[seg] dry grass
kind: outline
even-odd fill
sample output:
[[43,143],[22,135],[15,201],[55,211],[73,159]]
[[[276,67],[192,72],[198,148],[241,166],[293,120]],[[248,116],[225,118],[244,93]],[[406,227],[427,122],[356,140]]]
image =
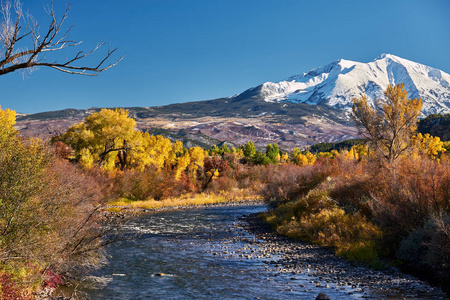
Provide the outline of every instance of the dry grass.
[[234,190],[230,192],[221,192],[217,194],[208,193],[195,193],[185,194],[179,197],[160,200],[151,199],[140,201],[136,201],[124,198],[109,203],[109,211],[119,211],[124,208],[139,209],[155,209],[170,208],[191,207],[215,204],[236,203],[242,203],[262,200],[262,197],[256,194],[252,191],[248,189],[241,189],[237,190]]

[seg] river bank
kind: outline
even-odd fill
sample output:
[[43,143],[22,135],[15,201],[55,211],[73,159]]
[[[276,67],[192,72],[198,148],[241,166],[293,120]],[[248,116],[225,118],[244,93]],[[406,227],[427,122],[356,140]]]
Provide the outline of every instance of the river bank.
[[302,284],[306,289],[316,289],[326,294],[331,289],[344,291],[349,295],[357,293],[362,294],[362,298],[375,299],[403,299],[407,298],[414,299],[450,299],[440,288],[433,286],[410,275],[402,273],[397,269],[391,267],[385,270],[375,270],[348,261],[335,255],[326,248],[304,242],[289,239],[276,233],[255,214],[253,214],[240,218],[243,222],[238,225],[251,232],[258,238],[254,241],[247,241],[261,248],[262,252],[269,256],[278,255],[279,259],[270,263],[273,267],[281,273],[294,275],[299,274],[307,274],[311,279],[308,284]]
[[118,201],[107,206],[108,211],[115,212],[125,213],[129,212],[136,213],[140,213],[157,212],[175,210],[182,210],[199,208],[222,207],[232,206],[255,205],[261,205],[265,204],[265,200],[252,198],[253,199],[245,199],[235,200],[229,199],[203,198],[203,201],[191,201],[193,200],[175,202],[167,201],[159,201],[156,206],[153,199],[150,205],[146,205],[146,201],[139,201],[143,203],[141,204],[138,203],[134,205],[130,204],[126,205],[117,205]]

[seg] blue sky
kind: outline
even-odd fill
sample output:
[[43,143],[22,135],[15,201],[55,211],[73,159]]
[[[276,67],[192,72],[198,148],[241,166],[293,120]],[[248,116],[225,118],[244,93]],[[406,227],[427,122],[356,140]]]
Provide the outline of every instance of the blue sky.
[[[93,78],[66,74],[43,67],[24,77],[21,73],[11,73],[0,77],[0,106],[24,113],[31,113],[68,108],[154,106],[231,96],[266,81],[276,81],[324,65],[341,58],[368,63],[383,53],[389,53],[450,72],[450,1],[446,0],[369,0],[340,1],[332,0],[225,0],[221,1],[207,0],[74,0],[66,25],[74,25],[70,38],[83,41],[81,48],[88,50],[98,42],[105,41],[118,48],[117,53],[126,57],[119,65]],[[43,31],[48,25],[48,16],[43,12],[48,0],[24,0],[23,5],[42,25]],[[66,0],[55,0],[55,11],[60,17],[65,9]],[[58,53],[52,60],[67,57],[68,53]]]

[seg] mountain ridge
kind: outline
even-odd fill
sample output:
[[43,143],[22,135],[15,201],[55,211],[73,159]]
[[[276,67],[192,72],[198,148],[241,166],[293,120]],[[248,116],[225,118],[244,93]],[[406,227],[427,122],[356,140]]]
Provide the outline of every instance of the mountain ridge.
[[[239,94],[226,98],[173,104],[154,107],[128,107],[130,116],[136,119],[138,129],[157,133],[160,128],[167,136],[181,137],[191,144],[193,139],[202,144],[229,142],[238,146],[252,139],[258,147],[264,147],[270,143],[278,143],[282,149],[302,148],[321,142],[336,142],[359,137],[356,129],[353,125],[348,112],[351,106],[351,99],[365,93],[371,98],[382,97],[386,85],[406,81],[405,86],[410,98],[416,94],[424,99],[425,108],[422,112],[424,116],[429,112],[448,113],[450,105],[450,75],[442,71],[389,54],[385,54],[369,63],[362,63],[341,59],[308,72],[288,77],[289,81],[269,82],[248,89]],[[75,123],[80,122],[89,114],[101,108],[73,109],[17,116],[17,125],[23,135],[47,137],[63,132]]]
[[370,63],[364,63],[342,59],[337,60],[324,66],[313,69],[309,72],[295,75],[278,82],[266,82],[256,87],[246,90],[242,94],[251,91],[265,101],[270,102],[305,103],[312,105],[327,105],[338,109],[351,110],[352,100],[366,94],[371,102],[375,99],[383,99],[383,94],[389,84],[395,85],[403,82],[410,98],[422,98],[423,102],[422,114],[424,116],[434,113],[450,113],[450,75],[440,70],[390,54],[383,54]]

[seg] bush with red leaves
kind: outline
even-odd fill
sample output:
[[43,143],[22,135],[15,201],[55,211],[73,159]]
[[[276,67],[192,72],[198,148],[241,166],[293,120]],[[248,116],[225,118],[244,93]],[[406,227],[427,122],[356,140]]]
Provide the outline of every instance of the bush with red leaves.
[[18,284],[12,280],[10,276],[7,274],[1,274],[0,277],[0,299],[5,300],[24,300],[31,299],[28,297],[24,297],[22,292]]

